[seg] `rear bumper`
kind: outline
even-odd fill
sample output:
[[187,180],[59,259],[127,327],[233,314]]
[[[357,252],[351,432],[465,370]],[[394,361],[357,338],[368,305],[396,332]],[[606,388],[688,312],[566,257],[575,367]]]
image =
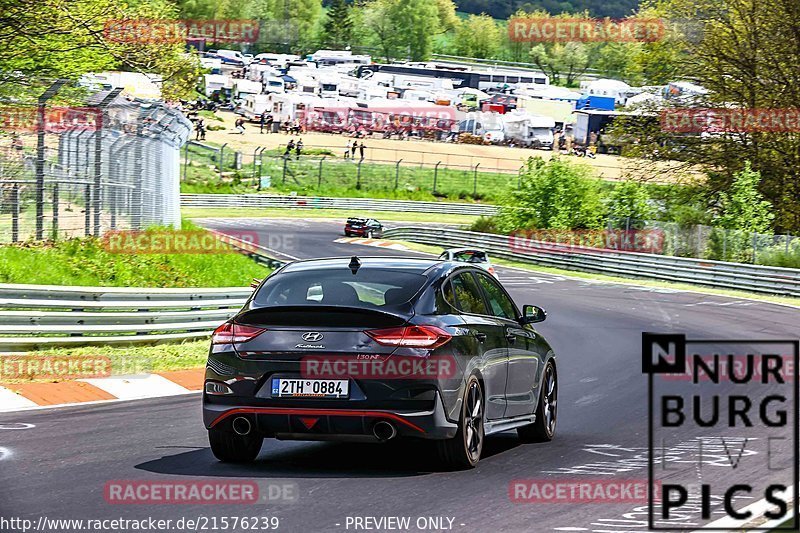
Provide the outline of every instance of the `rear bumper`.
[[436,393],[433,409],[425,411],[398,411],[371,409],[315,408],[300,406],[286,407],[226,405],[203,402],[203,417],[206,428],[230,429],[233,419],[242,416],[248,418],[256,432],[265,437],[299,440],[377,440],[372,433],[377,422],[387,422],[395,428],[398,436],[428,439],[446,439],[454,437],[458,428],[456,424],[447,420],[440,395]]

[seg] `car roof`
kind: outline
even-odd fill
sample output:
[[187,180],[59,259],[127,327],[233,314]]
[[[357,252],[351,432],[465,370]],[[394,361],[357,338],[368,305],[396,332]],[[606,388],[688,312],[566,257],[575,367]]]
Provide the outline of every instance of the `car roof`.
[[[422,274],[435,266],[443,264],[440,260],[432,259],[405,257],[357,257],[361,264],[360,269],[393,269]],[[318,270],[348,268],[353,257],[341,257],[301,260],[289,263],[280,270],[284,273],[312,270]]]

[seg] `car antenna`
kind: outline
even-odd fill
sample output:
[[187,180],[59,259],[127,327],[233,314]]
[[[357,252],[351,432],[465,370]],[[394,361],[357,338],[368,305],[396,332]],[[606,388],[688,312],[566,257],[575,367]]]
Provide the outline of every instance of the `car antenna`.
[[361,266],[361,262],[359,258],[356,255],[352,256],[349,264],[348,267],[352,272],[353,275],[355,275],[360,267]]

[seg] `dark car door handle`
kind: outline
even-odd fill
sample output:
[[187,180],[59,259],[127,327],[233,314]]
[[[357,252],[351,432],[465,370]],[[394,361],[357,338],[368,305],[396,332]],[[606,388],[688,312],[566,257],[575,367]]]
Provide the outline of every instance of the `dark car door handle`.
[[505,336],[509,343],[514,343],[516,339],[516,335],[513,333],[509,331],[507,331],[505,335]]
[[475,333],[474,335],[477,340],[481,343],[482,343],[487,340],[487,335],[484,333]]

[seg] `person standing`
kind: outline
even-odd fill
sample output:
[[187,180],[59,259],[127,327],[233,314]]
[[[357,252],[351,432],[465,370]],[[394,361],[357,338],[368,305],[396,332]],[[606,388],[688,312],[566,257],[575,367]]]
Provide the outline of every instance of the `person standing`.
[[355,154],[358,147],[358,141],[353,141],[351,147],[351,158],[354,159],[355,159]]
[[350,157],[352,146],[353,141],[352,140],[348,140],[344,153],[344,158],[347,159]]
[[272,114],[267,114],[266,120],[267,132],[267,133],[271,133],[273,128],[274,118]]
[[362,140],[359,147],[360,156],[360,160],[363,161],[365,156],[365,150],[366,148],[364,143],[363,140]]
[[303,147],[303,142],[301,137],[296,144],[295,148],[296,158],[298,160],[299,160]]
[[265,111],[261,113],[260,118],[260,133],[263,134],[264,132],[264,128],[266,124],[266,111]]
[[287,144],[284,154],[284,156],[286,159],[290,158],[291,154],[295,147],[295,143],[293,139],[290,139],[288,143]]
[[205,126],[203,118],[199,118],[196,123],[196,140],[205,140]]
[[235,122],[235,127],[238,132],[238,133],[243,135],[245,132],[244,119],[242,118],[238,118]]

